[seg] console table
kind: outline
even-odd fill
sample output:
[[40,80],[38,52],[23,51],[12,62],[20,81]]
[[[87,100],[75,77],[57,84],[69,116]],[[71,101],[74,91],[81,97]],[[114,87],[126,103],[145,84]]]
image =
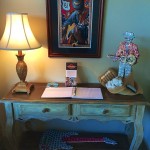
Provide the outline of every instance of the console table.
[[[14,93],[14,94],[10,91],[0,102],[4,104],[6,113],[6,125],[4,130],[4,134],[7,138],[12,150],[15,144],[15,135],[13,135],[13,127],[15,120],[27,120],[31,118],[39,119],[44,121],[55,118],[58,118],[70,121],[78,121],[84,119],[95,119],[99,121],[119,120],[126,124],[133,122],[134,124],[134,135],[130,146],[130,150],[138,150],[143,138],[143,128],[142,121],[144,113],[145,106],[147,103],[143,95],[127,96],[120,95],[116,94],[112,94],[99,84],[94,84],[90,83],[80,84],[77,86],[84,87],[100,87],[104,98],[103,100],[87,100],[77,99],[69,98],[71,99],[62,98],[42,99],[41,96],[46,86],[46,83],[33,83],[34,87],[30,95],[28,95],[25,93]],[[59,84],[60,86],[64,86],[64,84]]]

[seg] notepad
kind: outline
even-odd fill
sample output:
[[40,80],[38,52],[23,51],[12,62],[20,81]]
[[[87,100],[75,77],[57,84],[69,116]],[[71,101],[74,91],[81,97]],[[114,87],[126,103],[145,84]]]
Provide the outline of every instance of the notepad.
[[42,98],[72,98],[87,99],[103,99],[103,96],[100,88],[95,88],[79,87],[56,87],[58,88],[52,87],[46,87],[41,97]]

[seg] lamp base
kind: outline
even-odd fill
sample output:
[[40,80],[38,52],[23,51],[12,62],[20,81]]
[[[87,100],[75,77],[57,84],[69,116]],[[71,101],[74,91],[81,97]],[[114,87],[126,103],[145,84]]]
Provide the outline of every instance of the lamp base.
[[33,84],[25,82],[18,82],[12,91],[12,93],[17,93],[17,92],[30,94],[31,90],[32,87],[33,89],[34,85]]

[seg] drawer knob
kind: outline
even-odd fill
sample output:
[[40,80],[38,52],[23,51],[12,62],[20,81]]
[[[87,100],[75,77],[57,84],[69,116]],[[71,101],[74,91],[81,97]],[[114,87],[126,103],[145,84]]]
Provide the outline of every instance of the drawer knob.
[[104,109],[103,112],[103,114],[108,114],[109,112],[109,110],[108,109]]
[[41,111],[44,113],[50,112],[50,109],[49,108],[45,108]]

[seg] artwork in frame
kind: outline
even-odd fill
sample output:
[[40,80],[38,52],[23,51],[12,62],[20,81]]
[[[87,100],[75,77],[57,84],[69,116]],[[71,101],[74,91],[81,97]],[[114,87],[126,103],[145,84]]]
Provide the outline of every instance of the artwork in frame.
[[48,56],[51,57],[67,57],[92,58],[96,58],[100,57],[101,51],[102,32],[103,10],[104,4],[104,0],[48,0],[46,1],[47,13],[47,21],[48,43]]

